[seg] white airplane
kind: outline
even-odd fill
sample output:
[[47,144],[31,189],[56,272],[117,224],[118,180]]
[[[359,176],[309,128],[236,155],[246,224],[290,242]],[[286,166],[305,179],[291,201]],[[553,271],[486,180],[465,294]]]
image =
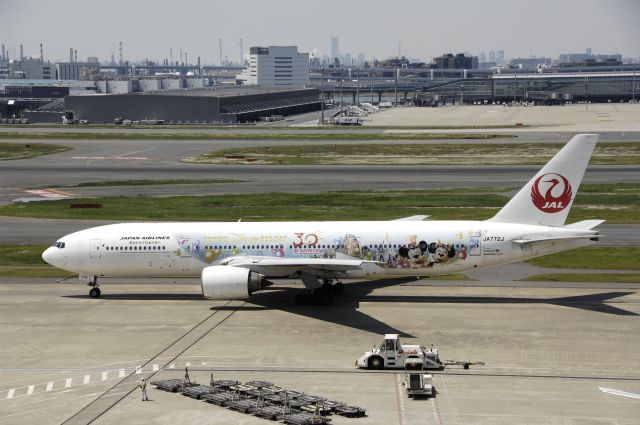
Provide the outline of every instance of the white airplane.
[[584,246],[598,240],[598,231],[592,230],[604,220],[590,220],[564,225],[597,140],[597,135],[584,134],[573,137],[493,218],[483,221],[428,221],[424,215],[389,221],[264,222],[123,223],[96,227],[66,235],[44,251],[42,258],[53,266],[76,273],[91,286],[90,297],[100,297],[98,277],[185,276],[201,276],[202,295],[207,299],[226,300],[244,299],[269,285],[272,278],[295,278],[301,280],[307,288],[296,296],[296,303],[332,303],[331,293],[339,294],[345,288],[339,279],[379,276],[437,276],[514,262]]

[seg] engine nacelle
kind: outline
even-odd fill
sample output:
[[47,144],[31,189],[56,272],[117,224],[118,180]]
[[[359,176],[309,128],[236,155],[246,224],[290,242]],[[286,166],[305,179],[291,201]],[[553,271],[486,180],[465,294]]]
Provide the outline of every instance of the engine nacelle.
[[201,280],[202,292],[204,297],[209,299],[224,300],[236,300],[248,298],[254,292],[264,288],[263,280],[263,276],[248,269],[240,267],[224,266],[209,266],[202,270]]

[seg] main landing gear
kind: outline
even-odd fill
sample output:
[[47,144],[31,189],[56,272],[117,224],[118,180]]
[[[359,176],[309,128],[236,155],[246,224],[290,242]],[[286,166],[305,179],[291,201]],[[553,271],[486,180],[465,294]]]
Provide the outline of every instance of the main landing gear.
[[93,298],[99,298],[101,293],[101,289],[100,291],[99,286],[97,279],[97,276],[94,276],[92,281],[87,284],[87,285],[92,287],[89,292],[90,297]]
[[340,282],[333,283],[333,280],[325,279],[320,287],[312,289],[306,289],[300,292],[296,295],[294,300],[297,305],[331,305],[333,301],[333,295],[341,295],[344,291],[344,284]]

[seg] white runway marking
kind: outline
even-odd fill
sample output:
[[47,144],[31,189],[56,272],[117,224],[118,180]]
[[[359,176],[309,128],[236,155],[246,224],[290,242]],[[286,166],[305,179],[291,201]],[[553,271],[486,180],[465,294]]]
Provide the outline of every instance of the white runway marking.
[[124,369],[120,369],[118,373],[118,377],[121,378],[123,378],[125,375],[125,371]]
[[54,383],[55,382],[51,381],[47,383],[45,391],[48,392],[48,391],[52,391],[54,387]]
[[169,369],[174,369],[175,367],[175,363],[171,363],[169,366]]
[[49,190],[37,190],[33,189],[35,190],[25,190],[25,192],[32,194],[41,196],[48,199],[66,199],[71,198],[71,196],[65,193]]
[[108,373],[110,372],[102,372],[101,379],[103,381],[107,380],[108,378]]
[[27,395],[32,395],[34,391],[35,386],[33,385],[29,385],[27,391]]
[[191,366],[191,363],[190,362],[186,362],[185,365],[185,367],[187,367]]
[[637,399],[640,399],[640,394],[636,393],[627,392],[622,390],[613,389],[611,388],[599,387],[600,391],[604,393],[621,396]]
[[136,369],[135,374],[140,374],[142,373],[142,369],[141,366],[136,366]]
[[147,157],[137,157],[115,156],[108,157],[102,156],[75,156],[71,158],[77,160],[114,160],[112,159],[119,160],[149,160],[149,158]]
[[89,384],[90,382],[91,375],[84,375],[83,385],[84,384]]
[[152,369],[155,373],[156,370],[157,372],[159,368],[158,369],[158,364],[153,364]]
[[9,399],[13,398],[15,393],[15,389],[10,389],[7,394],[6,398]]
[[72,378],[67,378],[65,382],[65,388],[69,388],[72,384]]

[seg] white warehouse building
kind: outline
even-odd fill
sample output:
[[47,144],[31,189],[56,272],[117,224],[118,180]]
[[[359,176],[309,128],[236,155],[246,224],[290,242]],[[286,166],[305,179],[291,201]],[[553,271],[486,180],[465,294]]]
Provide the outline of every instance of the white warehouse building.
[[296,46],[270,46],[268,47],[251,47],[250,52],[248,66],[237,78],[244,84],[266,86],[264,87],[283,86],[304,86],[309,84],[309,53],[299,53]]

